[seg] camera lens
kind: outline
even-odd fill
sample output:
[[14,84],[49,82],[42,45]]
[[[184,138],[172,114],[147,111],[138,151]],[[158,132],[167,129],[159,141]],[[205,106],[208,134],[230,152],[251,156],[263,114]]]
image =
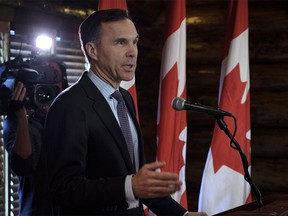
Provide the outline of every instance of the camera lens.
[[56,96],[57,94],[57,87],[52,85],[37,85],[35,89],[35,96],[34,94],[35,104],[38,105],[50,105]]

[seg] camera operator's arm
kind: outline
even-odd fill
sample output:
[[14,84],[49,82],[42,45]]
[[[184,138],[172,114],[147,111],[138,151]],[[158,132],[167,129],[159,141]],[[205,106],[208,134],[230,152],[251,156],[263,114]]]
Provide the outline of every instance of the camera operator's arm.
[[28,118],[26,115],[26,110],[22,102],[25,96],[26,90],[22,83],[18,83],[15,88],[10,99],[9,104],[9,112],[4,120],[3,131],[3,136],[4,146],[8,153],[9,157],[9,163],[11,168],[17,175],[21,176],[25,176],[30,174],[33,170],[33,161],[32,148],[30,134],[30,125],[28,122]]
[[[26,159],[30,156],[32,155],[32,146],[30,138],[28,123],[27,115],[26,110],[24,106],[23,106],[16,110],[15,109],[15,114],[18,120],[17,131],[16,137],[13,149],[21,158]],[[22,102],[24,98],[26,93],[26,89],[23,84],[24,83],[18,82],[14,90],[12,95],[11,100],[18,102]]]

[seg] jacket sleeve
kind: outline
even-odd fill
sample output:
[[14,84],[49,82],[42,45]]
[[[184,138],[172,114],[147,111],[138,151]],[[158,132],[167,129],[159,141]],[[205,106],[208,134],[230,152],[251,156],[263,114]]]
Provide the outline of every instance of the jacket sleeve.
[[168,216],[166,215],[173,216],[183,216],[184,214],[187,210],[184,208],[177,202],[169,196],[168,197],[151,199],[144,199],[143,202],[152,212],[159,216]]
[[4,147],[8,153],[9,163],[10,167],[16,175],[21,176],[29,175],[33,170],[33,160],[32,155],[26,159],[21,158],[14,150],[14,143],[16,138],[17,120],[12,116],[7,116],[7,117],[4,121],[3,133]]

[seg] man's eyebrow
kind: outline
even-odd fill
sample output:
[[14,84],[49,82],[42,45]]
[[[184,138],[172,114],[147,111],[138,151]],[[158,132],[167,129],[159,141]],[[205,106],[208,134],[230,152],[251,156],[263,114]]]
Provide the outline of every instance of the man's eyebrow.
[[[118,37],[117,39],[116,37],[114,41],[128,41],[129,39],[125,37]],[[133,41],[138,40],[139,40],[140,36],[138,34],[133,40]]]

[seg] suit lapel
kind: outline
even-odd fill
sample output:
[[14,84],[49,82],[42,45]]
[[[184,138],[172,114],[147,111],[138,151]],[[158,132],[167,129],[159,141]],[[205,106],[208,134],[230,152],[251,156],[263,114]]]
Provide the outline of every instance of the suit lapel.
[[108,103],[99,90],[88,77],[86,72],[85,72],[80,80],[80,83],[83,88],[86,92],[89,98],[90,98],[94,101],[93,108],[114,139],[117,147],[118,147],[122,155],[125,162],[131,173],[135,172],[135,169],[131,161],[125,140],[120,127]]

